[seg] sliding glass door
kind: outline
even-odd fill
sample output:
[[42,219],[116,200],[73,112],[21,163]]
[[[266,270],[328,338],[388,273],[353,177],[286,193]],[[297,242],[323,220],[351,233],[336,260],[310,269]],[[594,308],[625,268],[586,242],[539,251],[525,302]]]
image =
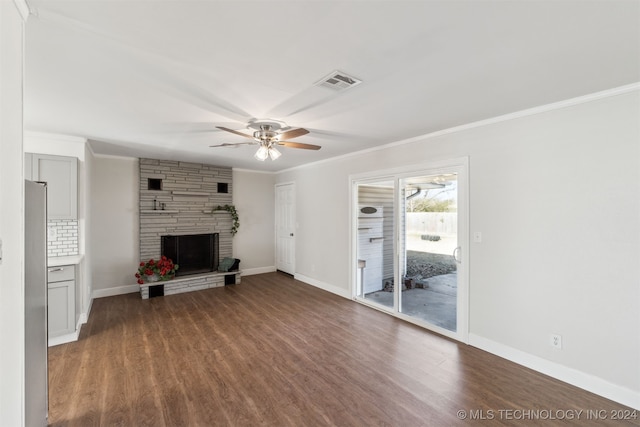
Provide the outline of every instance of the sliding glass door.
[[466,224],[466,158],[450,165],[424,168],[411,173],[397,172],[378,177],[352,177],[353,239],[355,250],[352,254],[355,300],[459,340],[466,341],[467,331],[467,284],[466,263],[468,234]]
[[400,294],[400,312],[406,315],[452,332],[457,332],[457,271],[458,263],[456,259],[459,246],[457,229],[458,221],[457,173],[442,173],[440,174],[409,177],[400,180],[402,210],[401,223],[401,272],[402,290]]

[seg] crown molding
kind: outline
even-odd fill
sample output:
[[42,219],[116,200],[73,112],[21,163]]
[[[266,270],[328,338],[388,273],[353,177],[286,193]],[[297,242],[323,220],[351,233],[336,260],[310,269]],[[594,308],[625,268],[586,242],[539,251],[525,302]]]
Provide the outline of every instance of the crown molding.
[[602,99],[640,90],[640,82],[630,84],[573,98],[549,104],[539,106],[515,112],[446,129],[398,141],[393,142],[338,156],[329,158],[306,164],[278,171],[278,174],[299,170],[342,159],[347,159],[353,157],[357,157],[365,154],[434,138],[445,135],[516,119],[566,108]]
[[251,173],[263,174],[274,175],[278,173],[279,172],[269,171],[265,171],[257,170],[242,168],[232,168],[232,172],[236,172]]
[[13,0],[14,4],[18,10],[24,22],[26,22],[30,14],[30,9],[28,3],[24,0]]
[[31,131],[26,130],[23,135],[27,138],[32,138],[52,140],[61,141],[84,144],[88,142],[87,138],[75,136],[68,135],[47,133],[43,132]]
[[136,162],[140,159],[138,157],[119,155],[96,153],[93,149],[90,144],[87,144],[87,146],[91,152],[94,158],[108,159],[117,160],[128,161],[132,162]]

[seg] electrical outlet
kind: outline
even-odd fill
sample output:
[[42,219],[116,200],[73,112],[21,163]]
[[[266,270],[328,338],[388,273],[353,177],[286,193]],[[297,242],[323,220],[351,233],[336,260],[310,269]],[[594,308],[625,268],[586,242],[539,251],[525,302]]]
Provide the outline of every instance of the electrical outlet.
[[57,228],[55,227],[48,227],[47,230],[47,238],[49,241],[53,241],[57,240]]
[[562,349],[562,339],[561,335],[557,334],[551,334],[550,337],[550,345],[555,348],[558,349]]

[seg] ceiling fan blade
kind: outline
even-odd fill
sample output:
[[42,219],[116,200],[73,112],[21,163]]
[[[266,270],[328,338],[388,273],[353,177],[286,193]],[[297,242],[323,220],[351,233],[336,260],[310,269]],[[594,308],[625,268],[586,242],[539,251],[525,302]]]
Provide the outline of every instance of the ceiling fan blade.
[[305,129],[301,128],[297,128],[299,129],[296,129],[284,132],[279,135],[280,138],[285,139],[293,138],[304,135],[309,133],[309,131]]
[[256,143],[254,142],[245,142],[241,143],[224,143],[216,145],[210,145],[209,147],[213,148],[220,147],[233,147],[243,145],[252,145]]
[[252,139],[254,139],[255,138],[251,135],[245,134],[228,128],[219,126],[216,126],[216,128],[241,136]]
[[278,144],[286,147],[295,148],[314,150],[318,150],[322,147],[321,146],[310,144],[300,143],[288,141],[279,141]]

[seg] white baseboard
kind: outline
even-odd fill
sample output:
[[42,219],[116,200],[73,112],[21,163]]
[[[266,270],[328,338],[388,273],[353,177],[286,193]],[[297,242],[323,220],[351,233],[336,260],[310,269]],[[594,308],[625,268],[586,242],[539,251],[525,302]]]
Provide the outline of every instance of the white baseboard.
[[72,333],[59,336],[50,338],[48,340],[48,347],[50,347],[67,343],[77,341],[79,336],[80,329],[77,327],[75,332]]
[[524,352],[473,334],[469,334],[469,344],[480,349],[552,377],[627,406],[640,410],[640,392],[616,385],[597,377]]
[[267,267],[260,267],[256,268],[244,269],[241,270],[242,276],[246,276],[275,272],[277,267],[273,266],[269,266]]
[[88,306],[86,313],[82,313],[80,317],[81,321],[82,319],[82,324],[88,323],[87,322],[92,308],[93,298],[90,298]]
[[78,319],[75,332],[56,337],[50,338],[48,340],[48,347],[54,346],[71,342],[77,341],[79,337],[80,331],[83,324],[87,323],[93,300],[91,300],[89,306],[87,313],[81,313]]
[[137,284],[131,285],[121,286],[110,288],[93,290],[92,295],[92,299],[113,296],[125,294],[139,292],[141,287]]
[[295,279],[319,288],[348,299],[352,299],[351,296],[350,291],[340,288],[334,285],[328,284],[306,276],[297,273],[293,275]]

